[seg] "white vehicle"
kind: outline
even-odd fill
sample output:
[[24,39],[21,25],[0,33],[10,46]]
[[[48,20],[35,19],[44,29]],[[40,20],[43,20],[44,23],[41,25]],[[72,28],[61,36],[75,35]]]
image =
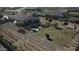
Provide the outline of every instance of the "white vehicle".
[[33,28],[32,31],[37,31],[35,32],[39,31],[39,28]]

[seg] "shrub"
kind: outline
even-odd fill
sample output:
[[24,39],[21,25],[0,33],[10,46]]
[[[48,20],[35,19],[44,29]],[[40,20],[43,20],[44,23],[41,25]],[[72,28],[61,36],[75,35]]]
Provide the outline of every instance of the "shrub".
[[16,22],[16,26],[20,27],[24,25],[24,23],[22,23],[18,22],[17,24]]
[[18,32],[22,33],[23,34],[27,33],[26,32],[24,29],[20,28],[19,28]]

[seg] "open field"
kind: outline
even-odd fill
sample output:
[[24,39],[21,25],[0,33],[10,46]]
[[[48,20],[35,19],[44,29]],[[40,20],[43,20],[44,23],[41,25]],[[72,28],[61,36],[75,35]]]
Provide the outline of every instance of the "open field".
[[[63,29],[61,30],[55,29],[55,27],[51,26],[48,28],[41,28],[38,32],[34,33],[35,32],[30,32],[26,31],[26,35],[25,33],[24,35],[18,32],[17,33],[18,28],[18,26],[17,28],[14,24],[10,23],[7,23],[0,26],[0,35],[2,31],[2,34],[6,37],[4,38],[8,39],[8,41],[13,42],[12,44],[17,46],[17,49],[15,50],[28,50],[35,51],[33,50],[37,51],[41,50],[42,51],[48,50],[46,51],[50,50],[54,50],[52,51],[59,50],[73,50],[76,48],[72,49],[74,46],[71,45],[73,45],[72,42],[74,39],[73,39],[76,35],[77,31],[72,29],[70,29],[62,25],[62,22],[58,21],[56,21],[60,23]],[[44,35],[47,33],[48,33],[52,39],[54,41],[51,41],[47,40],[46,36]],[[68,47],[69,45],[69,47],[64,48],[65,46],[66,43]],[[66,49],[67,48],[69,49]]]

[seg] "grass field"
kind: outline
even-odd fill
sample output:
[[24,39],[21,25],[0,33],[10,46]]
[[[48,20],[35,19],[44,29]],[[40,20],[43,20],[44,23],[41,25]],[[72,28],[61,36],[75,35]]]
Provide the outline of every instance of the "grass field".
[[[37,34],[37,36],[41,37],[45,39],[45,35],[47,33],[50,35],[51,38],[53,39],[52,44],[53,45],[53,42],[55,46],[60,46],[66,43],[70,43],[72,41],[73,38],[76,35],[76,31],[72,29],[69,29],[69,28],[63,27],[63,29],[61,30],[56,29],[52,26],[48,28],[43,28],[35,34]],[[61,23],[59,22],[60,24],[62,24],[62,22]],[[53,46],[52,47],[53,47]]]
[[[40,28],[40,30],[38,32],[35,32],[35,33],[34,32],[30,32],[29,31],[24,35],[21,34],[21,33],[17,34],[18,35],[21,34],[22,35],[22,38],[24,38],[24,41],[28,41],[28,40],[31,40],[35,42],[34,45],[35,43],[39,43],[40,46],[43,46],[46,47],[52,50],[56,50],[56,49],[59,50],[59,47],[60,49],[64,50],[61,48],[64,44],[68,44],[73,41],[72,40],[76,34],[77,32],[74,30],[73,29],[70,29],[66,27],[64,25],[62,25],[63,22],[60,21],[53,21],[53,24],[54,22],[58,22],[58,24],[62,26],[62,30],[56,29],[54,26],[51,26],[47,28]],[[5,24],[3,26],[0,27],[5,30],[9,29],[14,31],[17,31],[17,27],[11,23]],[[45,34],[49,34],[51,39],[52,38],[53,41],[49,41],[49,40],[47,40],[47,38],[46,38]],[[17,44],[21,45],[22,41],[20,41],[20,43],[16,42]],[[23,39],[21,39],[21,40],[23,40]],[[20,40],[20,39],[17,39]],[[11,25],[9,26],[9,25]],[[11,24],[12,24],[12,25]],[[13,32],[14,33],[14,32]],[[16,33],[16,32],[15,32]],[[17,33],[18,33],[18,32]],[[15,36],[14,36],[15,37]],[[19,46],[18,46],[19,47]],[[25,49],[25,48],[24,48]],[[32,49],[32,48],[31,49]]]

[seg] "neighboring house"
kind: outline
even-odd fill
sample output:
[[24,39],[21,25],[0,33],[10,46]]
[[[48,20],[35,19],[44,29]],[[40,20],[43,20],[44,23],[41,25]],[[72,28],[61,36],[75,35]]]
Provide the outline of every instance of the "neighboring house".
[[75,17],[71,17],[68,19],[70,22],[77,23],[79,24],[79,18]]
[[69,12],[69,17],[68,21],[75,23],[78,23],[79,25],[79,9],[70,9]]

